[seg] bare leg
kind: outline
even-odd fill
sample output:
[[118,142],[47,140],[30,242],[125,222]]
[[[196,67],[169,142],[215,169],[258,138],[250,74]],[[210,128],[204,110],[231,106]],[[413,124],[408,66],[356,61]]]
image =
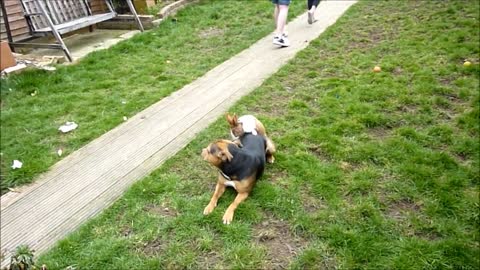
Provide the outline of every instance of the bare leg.
[[278,5],[275,5],[274,12],[274,16],[275,28],[277,28],[278,21],[279,9]]
[[287,5],[277,5],[276,8],[278,8],[278,14],[276,22],[276,34],[278,35],[282,35],[283,31],[284,32],[287,19],[288,15],[288,10],[289,6]]
[[249,194],[245,192],[243,193],[238,193],[234,201],[227,209],[223,217],[223,223],[228,225],[229,224],[232,222],[235,209],[237,208],[239,204],[245,200],[248,196]]
[[218,200],[223,194],[226,188],[225,185],[218,183],[217,183],[214,194],[213,195],[209,203],[205,208],[203,214],[206,215],[210,214],[214,209],[217,205]]

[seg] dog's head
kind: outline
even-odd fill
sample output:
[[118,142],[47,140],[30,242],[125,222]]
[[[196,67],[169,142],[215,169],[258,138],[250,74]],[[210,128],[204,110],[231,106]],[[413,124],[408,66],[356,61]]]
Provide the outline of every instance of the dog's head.
[[238,121],[238,118],[236,114],[233,114],[233,116],[229,114],[227,114],[226,117],[228,124],[229,122],[232,138],[236,139],[242,136],[243,136],[244,132],[243,126],[241,122]]
[[222,163],[226,163],[231,161],[233,157],[228,148],[229,145],[234,145],[236,144],[231,141],[227,140],[218,140],[210,144],[205,148],[203,149],[201,155],[203,159],[207,161],[214,166],[219,167]]

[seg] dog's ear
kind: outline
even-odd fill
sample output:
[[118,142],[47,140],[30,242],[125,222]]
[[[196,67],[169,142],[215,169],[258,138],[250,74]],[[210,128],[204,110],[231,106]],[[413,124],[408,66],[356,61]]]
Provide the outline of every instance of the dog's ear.
[[220,150],[222,151],[218,151],[217,156],[218,158],[222,160],[222,162],[229,162],[231,161],[233,157],[231,153],[227,150]]
[[237,121],[238,119],[236,115],[234,114],[232,117],[228,112],[226,115],[227,122],[229,123],[230,127],[235,127],[237,125]]

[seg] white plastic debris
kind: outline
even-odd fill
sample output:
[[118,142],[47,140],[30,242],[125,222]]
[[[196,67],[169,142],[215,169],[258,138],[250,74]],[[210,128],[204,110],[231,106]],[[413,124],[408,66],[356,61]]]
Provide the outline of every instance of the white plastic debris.
[[125,101],[120,102],[123,104],[124,104],[128,103]]
[[62,149],[58,149],[57,152],[58,156],[62,156],[63,152],[63,150]]
[[21,161],[17,160],[13,160],[13,165],[11,166],[13,170],[14,169],[20,169],[23,165],[23,163]]
[[126,121],[127,121],[128,118],[125,116],[123,116],[123,120]]
[[74,122],[66,122],[64,126],[63,124],[59,129],[61,132],[66,133],[71,131],[77,128],[78,126],[79,125]]
[[48,71],[54,71],[57,69],[55,67],[49,66],[42,66],[41,69]]

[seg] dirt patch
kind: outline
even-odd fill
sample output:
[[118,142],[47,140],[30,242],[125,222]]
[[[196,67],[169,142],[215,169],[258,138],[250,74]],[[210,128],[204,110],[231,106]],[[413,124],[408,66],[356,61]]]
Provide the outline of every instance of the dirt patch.
[[210,252],[197,257],[197,265],[198,269],[224,269],[225,267],[221,265],[221,263],[224,259],[221,254],[219,254],[213,251]]
[[302,249],[308,245],[306,240],[294,235],[290,230],[289,225],[286,221],[276,219],[269,215],[262,223],[258,224],[253,227],[253,235],[256,242],[261,246],[265,247],[267,252],[267,257],[266,268],[271,269],[286,269],[294,257],[299,254]]
[[351,40],[347,46],[345,50],[346,51],[360,50],[363,51],[370,49],[376,46],[382,42],[388,40],[393,40],[396,38],[396,34],[391,31],[386,31],[382,28],[373,28],[371,29],[362,29],[362,31],[358,31],[358,36]]
[[376,128],[372,128],[368,129],[369,138],[370,137],[373,139],[380,140],[380,141],[384,140],[390,136],[391,132],[391,130],[380,127],[374,127]]
[[404,220],[409,212],[417,212],[421,210],[421,206],[418,204],[408,199],[403,199],[396,202],[391,203],[386,212],[387,215],[391,218],[397,220]]
[[129,238],[134,234],[133,229],[129,226],[123,226],[120,231],[121,235],[127,238]]
[[446,77],[441,78],[439,80],[440,84],[444,85],[445,86],[451,86],[452,81],[454,81],[454,78]]
[[165,202],[160,205],[150,204],[146,206],[145,207],[144,209],[148,212],[155,215],[165,217],[176,217],[178,214],[178,212],[174,209],[173,208],[168,206],[168,203],[165,203]]
[[143,253],[147,256],[157,256],[161,254],[165,249],[166,245],[167,244],[163,243],[161,239],[157,239],[144,243],[142,244],[144,245],[137,246],[137,252]]
[[205,30],[200,32],[198,35],[201,38],[210,38],[219,36],[223,36],[225,30],[211,27]]
[[443,96],[450,101],[454,103],[458,103],[462,104],[464,103],[457,94],[453,93],[445,93],[441,95]]
[[403,69],[400,67],[395,67],[393,71],[393,74],[398,76],[399,75],[403,74]]
[[[431,219],[427,216],[422,213],[422,203],[412,201],[408,199],[403,199],[396,202],[392,202],[386,211],[386,215],[391,218],[395,220],[403,229],[403,234],[410,236],[414,236],[425,239],[429,241],[434,241],[440,239],[442,236],[437,230],[433,224]],[[415,215],[416,217],[423,225],[419,227],[417,226],[413,226],[409,220],[408,221],[410,215]]]
[[312,146],[310,146],[307,148],[309,152],[320,160],[324,162],[331,162],[331,160],[330,156],[321,149],[321,147],[314,145]]
[[314,213],[321,209],[326,209],[327,207],[326,205],[321,199],[312,197],[308,192],[307,190],[302,190],[301,195],[302,193],[301,198],[303,207],[307,213]]
[[[277,168],[273,168],[269,171],[268,180],[268,181],[281,186],[286,187],[288,186],[287,180],[288,178],[288,174],[287,172],[283,170],[278,170]],[[267,164],[267,168],[268,170],[268,166]]]

